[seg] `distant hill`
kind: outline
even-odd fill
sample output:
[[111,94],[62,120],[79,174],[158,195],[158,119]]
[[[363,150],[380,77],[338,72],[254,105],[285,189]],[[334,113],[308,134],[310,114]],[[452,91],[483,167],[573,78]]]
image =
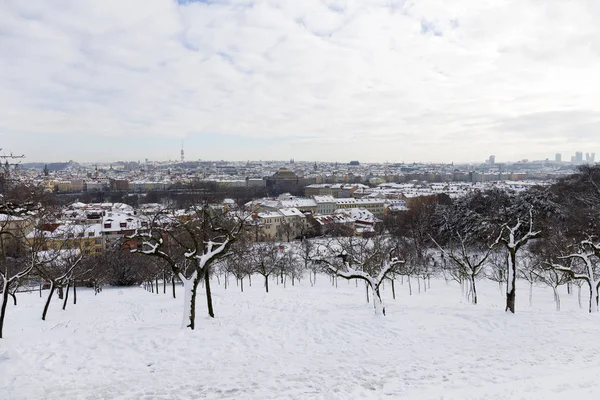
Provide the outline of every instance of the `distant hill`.
[[48,163],[41,163],[37,162],[33,163],[22,163],[18,166],[23,169],[30,169],[43,170],[46,165],[47,165],[49,171],[61,171],[73,167],[76,163],[69,161],[70,162]]

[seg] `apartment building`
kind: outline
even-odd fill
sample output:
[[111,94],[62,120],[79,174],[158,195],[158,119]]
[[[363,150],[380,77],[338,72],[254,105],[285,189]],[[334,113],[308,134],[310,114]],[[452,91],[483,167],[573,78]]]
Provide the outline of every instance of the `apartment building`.
[[296,208],[281,208],[281,209],[270,211],[255,212],[252,217],[253,222],[256,230],[256,240],[272,240],[289,241],[302,236],[306,231],[308,227],[307,219],[303,212]]
[[362,198],[358,199],[350,198],[339,199],[339,198],[335,200],[337,209],[363,208],[367,210],[380,219],[384,216],[385,210],[386,200],[382,199],[374,198]]

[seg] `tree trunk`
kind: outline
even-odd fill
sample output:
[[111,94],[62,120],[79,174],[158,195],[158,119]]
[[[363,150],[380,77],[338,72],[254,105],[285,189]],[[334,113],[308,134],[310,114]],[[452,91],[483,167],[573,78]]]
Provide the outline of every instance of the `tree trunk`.
[[421,288],[419,276],[417,275],[418,291],[418,293],[421,293]]
[[64,300],[62,310],[63,308],[63,312],[66,308],[67,303],[68,299],[70,286],[70,280],[69,280],[66,287],[66,291]]
[[592,313],[593,295],[593,292],[592,283],[587,281],[589,288],[589,313]]
[[241,291],[243,294],[244,289],[243,284],[243,276],[240,280],[241,286]]
[[560,299],[559,294],[556,287],[553,287],[554,298],[556,307],[556,311],[560,311]]
[[175,278],[174,274],[171,278],[172,288],[172,295],[175,300],[176,297],[176,289]]
[[9,292],[9,295],[12,297],[13,301],[13,305],[16,306],[17,306],[17,300],[16,296],[14,292]]
[[475,277],[473,274],[471,277],[472,295],[472,301],[475,306],[478,302],[476,289]]
[[62,284],[60,285],[59,285],[57,290],[59,299],[61,299],[61,301],[64,297],[64,292]]
[[182,324],[182,328],[188,327],[194,331],[195,325],[195,308],[197,287],[199,282],[199,278],[196,271],[189,280],[182,275],[180,277],[184,285],[184,308]]
[[316,284],[316,280],[317,272],[315,271],[313,271],[314,276],[313,281],[314,284]]
[[166,285],[167,281],[166,277],[166,273],[167,272],[163,271],[163,294],[166,294]]
[[394,301],[396,299],[395,292],[395,282],[394,284],[395,280],[393,279],[392,278],[391,285],[393,297]]
[[472,302],[472,295],[473,291],[472,284],[470,279],[465,279],[464,282],[465,287],[466,291],[466,298],[467,300]]
[[74,278],[73,283],[73,304],[76,305],[77,303],[77,288],[76,281]]
[[204,278],[206,294],[207,305],[208,313],[210,317],[214,318],[214,313],[212,301],[212,297],[210,285],[210,270],[209,266],[205,266],[204,269]]
[[51,281],[50,285],[50,289],[49,294],[46,301],[44,309],[43,308],[42,320],[45,320],[47,314],[51,299],[54,293],[55,289],[54,282]]
[[42,298],[43,281],[44,280],[40,280],[39,291],[39,297]]
[[159,284],[158,273],[155,278],[156,288],[156,294],[159,294]]
[[266,275],[264,276],[265,280],[265,285],[266,293],[270,292],[269,291],[269,279],[268,275]]
[[515,290],[516,280],[516,253],[515,249],[509,248],[509,262],[508,269],[507,286],[506,303],[506,307],[505,311],[509,311],[514,314],[515,312],[515,302],[516,294]]
[[532,303],[533,289],[533,283],[534,282],[530,281],[529,290],[529,306],[532,307]]
[[376,310],[377,315],[381,315],[385,316],[386,315],[385,308],[384,304],[381,298],[379,288],[375,288],[377,289],[373,289],[373,299],[375,307],[375,312]]
[[579,308],[582,308],[581,295],[581,285],[578,285],[578,302]]
[[409,289],[409,295],[412,295],[412,287],[411,282],[410,275],[408,275],[407,278]]
[[3,336],[3,326],[5,318],[6,309],[8,301],[8,296],[9,288],[6,280],[5,279],[3,283],[2,302],[0,310],[0,338],[4,337]]
[[368,303],[370,302],[369,297],[369,288],[370,290],[368,282],[365,281],[366,294],[367,302]]
[[249,283],[250,288],[252,285],[252,281],[251,276],[252,276],[250,273],[248,275]]
[[313,274],[309,273],[309,281],[312,288],[314,285],[312,279],[312,275]]

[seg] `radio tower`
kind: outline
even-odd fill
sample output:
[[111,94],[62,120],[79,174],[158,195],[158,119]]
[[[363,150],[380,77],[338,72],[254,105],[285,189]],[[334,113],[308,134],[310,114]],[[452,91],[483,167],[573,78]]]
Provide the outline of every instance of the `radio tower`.
[[181,159],[181,163],[184,163],[184,155],[183,142],[182,140],[181,154],[180,152]]

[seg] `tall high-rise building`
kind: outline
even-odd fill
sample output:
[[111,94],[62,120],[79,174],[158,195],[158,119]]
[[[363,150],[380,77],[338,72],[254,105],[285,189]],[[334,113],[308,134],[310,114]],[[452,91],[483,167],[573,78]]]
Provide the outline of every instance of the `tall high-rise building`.
[[560,153],[556,153],[555,158],[555,162],[561,162],[562,160],[562,158]]
[[489,158],[488,162],[490,167],[494,167],[495,165],[495,157],[494,155],[490,155]]
[[181,163],[184,163],[184,153],[183,142],[182,140],[181,149],[180,155],[181,159]]
[[576,152],[575,155],[575,161],[578,165],[579,164],[583,163],[583,153],[581,152]]
[[594,152],[591,153],[590,161],[591,163],[595,163],[595,157],[596,153]]

